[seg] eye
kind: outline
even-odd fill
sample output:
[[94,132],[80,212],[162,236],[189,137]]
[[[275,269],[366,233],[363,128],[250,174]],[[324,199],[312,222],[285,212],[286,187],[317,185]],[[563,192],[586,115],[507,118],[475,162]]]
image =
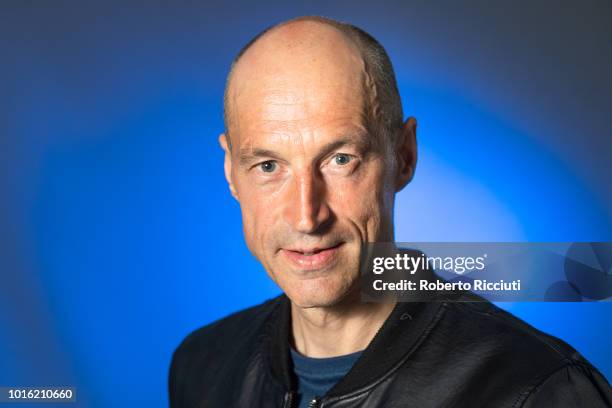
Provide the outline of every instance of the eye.
[[266,161],[264,162],[263,162],[258,165],[262,171],[266,173],[270,173],[274,171],[276,169],[277,165],[278,164],[274,161]]
[[334,163],[340,166],[343,166],[348,164],[353,158],[351,155],[341,153],[337,153],[333,158]]

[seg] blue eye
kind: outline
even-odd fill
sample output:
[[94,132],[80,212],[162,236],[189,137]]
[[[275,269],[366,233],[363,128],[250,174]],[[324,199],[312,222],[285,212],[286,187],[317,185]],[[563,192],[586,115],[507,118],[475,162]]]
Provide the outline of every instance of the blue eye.
[[352,159],[351,155],[339,153],[334,156],[334,160],[335,164],[342,166],[343,166],[349,163]]
[[269,173],[273,172],[276,168],[277,166],[276,162],[272,161],[267,161],[260,163],[260,167],[263,172]]

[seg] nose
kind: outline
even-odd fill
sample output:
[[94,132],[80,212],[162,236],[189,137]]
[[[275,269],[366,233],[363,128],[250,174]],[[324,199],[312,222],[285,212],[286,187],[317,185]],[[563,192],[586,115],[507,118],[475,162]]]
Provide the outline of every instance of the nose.
[[292,188],[289,188],[287,204],[285,211],[285,220],[292,226],[295,231],[308,234],[314,234],[321,231],[328,223],[331,218],[331,212],[326,200],[326,191],[324,181],[314,171],[306,170],[296,175],[292,181]]

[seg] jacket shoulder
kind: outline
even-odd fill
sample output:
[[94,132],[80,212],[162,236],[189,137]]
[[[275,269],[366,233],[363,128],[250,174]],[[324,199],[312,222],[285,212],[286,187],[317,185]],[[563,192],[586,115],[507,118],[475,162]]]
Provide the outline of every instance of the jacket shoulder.
[[[456,358],[463,360],[479,361],[477,372],[486,373],[491,384],[506,384],[503,388],[508,394],[513,406],[538,406],[528,404],[532,400],[536,400],[538,395],[556,395],[563,400],[565,394],[573,396],[568,401],[585,399],[604,398],[609,402],[612,398],[612,393],[609,385],[601,373],[577,351],[563,340],[543,332],[530,325],[517,317],[489,302],[447,303],[446,334],[455,337],[452,341],[464,356]],[[500,388],[493,387],[489,390],[492,395],[500,392]],[[571,377],[571,382],[560,381]],[[482,391],[488,387],[480,385]]]
[[489,339],[494,336],[500,348],[510,354],[516,354],[516,358],[523,356],[527,358],[539,357],[554,365],[564,363],[590,364],[574,348],[562,340],[539,330],[512,314],[489,302],[468,302],[454,304],[462,310],[457,313],[461,313],[475,334],[483,340]]
[[258,342],[268,318],[277,310],[284,298],[284,294],[260,304],[237,312],[195,330],[186,336],[175,350],[171,361],[168,380],[170,403],[170,407],[189,406],[186,401],[197,401],[202,396],[194,394],[202,390],[205,384],[211,384],[218,380],[226,367],[232,366],[237,369],[236,364],[247,364],[256,350]]
[[[236,312],[199,328],[193,331],[186,336],[176,349],[175,354],[180,353],[189,353],[199,349],[206,349],[207,346],[222,343],[221,339],[238,339],[247,334],[257,331],[260,327],[281,301],[282,295],[256,305]],[[229,344],[225,343],[223,349]]]

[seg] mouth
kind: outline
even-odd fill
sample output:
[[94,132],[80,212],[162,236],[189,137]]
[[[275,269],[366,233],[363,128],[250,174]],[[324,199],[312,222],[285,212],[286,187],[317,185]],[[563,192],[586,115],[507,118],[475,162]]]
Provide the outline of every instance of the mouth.
[[299,269],[309,271],[322,269],[330,266],[336,259],[342,243],[341,243],[328,247],[298,248],[283,248],[281,251],[285,258],[293,265]]

